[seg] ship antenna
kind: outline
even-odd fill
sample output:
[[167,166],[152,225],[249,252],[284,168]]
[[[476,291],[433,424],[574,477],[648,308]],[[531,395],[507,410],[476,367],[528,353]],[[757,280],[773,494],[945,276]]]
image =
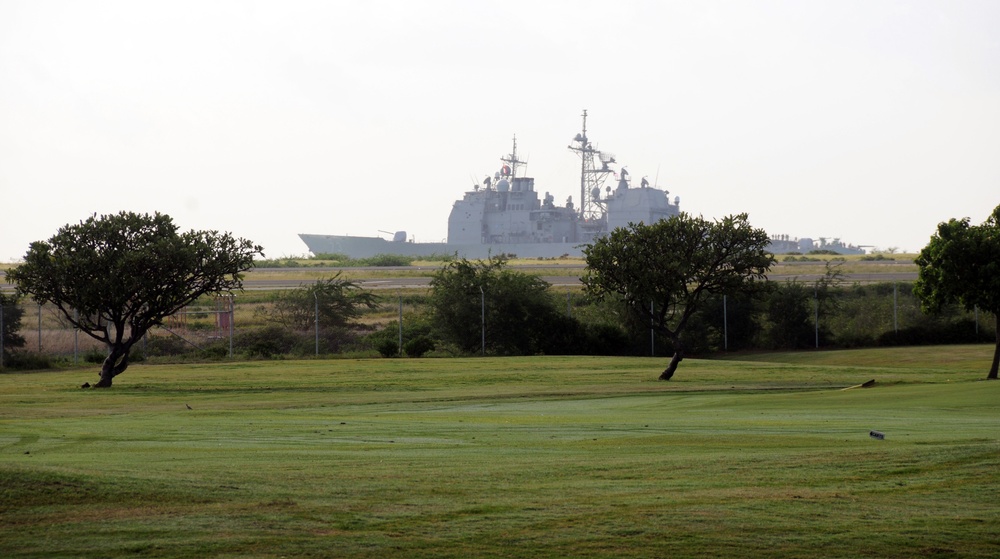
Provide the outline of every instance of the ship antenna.
[[513,136],[513,145],[511,154],[501,158],[502,162],[509,164],[510,168],[510,174],[511,178],[516,177],[518,168],[527,163],[518,159],[517,152],[517,148],[516,135]]
[[594,222],[602,220],[605,216],[605,207],[599,197],[600,189],[609,175],[613,173],[610,165],[616,163],[614,155],[596,149],[587,136],[586,122],[587,118],[587,111],[583,110],[583,127],[582,132],[576,135],[569,149],[577,153],[581,159],[581,202],[579,216],[582,220]]

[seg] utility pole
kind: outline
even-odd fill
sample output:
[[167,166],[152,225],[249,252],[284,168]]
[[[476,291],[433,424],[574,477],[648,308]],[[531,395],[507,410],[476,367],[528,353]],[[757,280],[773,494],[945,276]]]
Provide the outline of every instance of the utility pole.
[[485,355],[485,296],[484,291],[482,286],[480,286],[481,296],[481,337],[482,355],[486,356]]

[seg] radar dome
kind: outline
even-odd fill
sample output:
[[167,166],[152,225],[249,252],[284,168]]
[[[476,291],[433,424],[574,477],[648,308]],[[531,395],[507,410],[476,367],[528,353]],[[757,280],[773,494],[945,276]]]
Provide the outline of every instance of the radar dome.
[[496,188],[498,192],[507,192],[510,190],[510,186],[509,182],[505,179],[501,179],[500,181],[496,183]]

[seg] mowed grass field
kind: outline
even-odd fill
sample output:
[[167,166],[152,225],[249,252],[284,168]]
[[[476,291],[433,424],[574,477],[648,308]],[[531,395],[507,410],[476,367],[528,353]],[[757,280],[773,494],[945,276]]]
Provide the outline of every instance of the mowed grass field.
[[[1000,383],[983,381],[993,351],[989,345],[756,355],[730,360],[685,360],[672,382],[656,381],[664,359],[564,357],[297,361],[131,366],[110,391],[80,390],[77,386],[96,377],[96,370],[0,375],[0,557],[889,557],[998,557],[1000,548]],[[876,386],[843,390],[873,378]],[[870,429],[885,433],[884,441],[869,437]]]

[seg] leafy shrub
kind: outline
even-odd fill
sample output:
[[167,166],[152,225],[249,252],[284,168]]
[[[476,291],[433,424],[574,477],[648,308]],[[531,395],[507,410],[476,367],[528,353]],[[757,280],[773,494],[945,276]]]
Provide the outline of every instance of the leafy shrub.
[[398,342],[395,340],[387,338],[379,339],[375,344],[375,349],[384,357],[395,357],[399,355],[399,349]]
[[300,341],[300,336],[280,326],[273,325],[242,332],[234,337],[234,346],[250,357],[270,358],[275,356],[288,354]]
[[860,257],[860,261],[895,261],[895,258],[887,257],[883,253],[879,253],[872,255],[867,255]]
[[187,343],[182,339],[173,335],[165,336],[161,334],[156,336],[148,336],[144,346],[139,346],[145,353],[149,357],[172,356],[182,355],[195,349],[194,347]]
[[295,268],[303,266],[299,261],[293,258],[279,258],[277,259],[263,259],[254,261],[254,267],[261,268]]
[[628,353],[630,342],[624,329],[620,326],[608,324],[594,324],[584,326],[584,333],[586,338],[585,349],[583,353],[591,355],[623,355]]
[[106,352],[102,351],[97,348],[92,348],[83,354],[83,360],[88,363],[99,364],[103,363],[107,356]]
[[[378,330],[371,333],[365,338],[364,343],[368,348],[373,348],[384,357],[394,357],[399,355],[399,321],[394,321],[385,325]],[[410,342],[419,338],[426,338],[432,343],[432,347],[423,351],[421,354],[438,348],[439,341],[433,332],[427,317],[418,314],[405,321],[403,326],[404,352]]]
[[8,295],[0,293],[0,314],[3,318],[3,327],[0,331],[0,336],[2,336],[4,356],[5,358],[12,355],[12,350],[25,346],[26,342],[23,336],[17,333],[21,327],[21,323],[24,312],[23,307],[19,305],[20,298],[16,294]]
[[221,359],[229,357],[229,345],[228,340],[217,340],[214,342],[201,348],[201,355],[208,359]]
[[414,260],[413,257],[399,255],[385,254],[379,254],[369,258],[361,259],[357,260],[359,266],[391,267],[392,266],[410,266]]
[[435,349],[436,345],[433,339],[428,336],[419,336],[410,340],[404,344],[403,348],[407,356],[417,358],[421,357],[426,353]]
[[3,363],[5,369],[18,370],[41,370],[53,368],[53,364],[49,356],[42,354],[20,351],[16,351],[5,355]]
[[375,309],[379,298],[371,292],[365,290],[355,281],[342,279],[339,271],[334,277],[318,280],[313,284],[277,294],[274,303],[271,307],[259,307],[255,314],[292,330],[306,331],[314,328],[317,320],[323,329],[344,329],[355,324],[355,320],[361,316],[365,309]]

